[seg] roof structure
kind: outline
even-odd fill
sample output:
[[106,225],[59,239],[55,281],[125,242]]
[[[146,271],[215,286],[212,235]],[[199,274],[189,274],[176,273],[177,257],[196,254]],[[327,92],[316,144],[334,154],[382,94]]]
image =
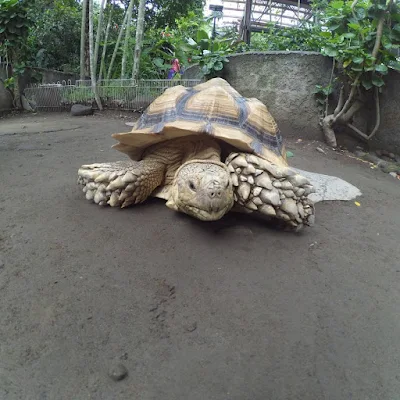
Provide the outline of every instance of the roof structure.
[[244,32],[243,36],[246,37],[246,31],[251,32],[261,32],[270,22],[277,26],[298,26],[307,21],[312,20],[312,14],[310,0],[207,0],[208,5],[216,3],[217,4],[223,5],[223,16],[218,25],[233,25],[238,27],[241,32]]

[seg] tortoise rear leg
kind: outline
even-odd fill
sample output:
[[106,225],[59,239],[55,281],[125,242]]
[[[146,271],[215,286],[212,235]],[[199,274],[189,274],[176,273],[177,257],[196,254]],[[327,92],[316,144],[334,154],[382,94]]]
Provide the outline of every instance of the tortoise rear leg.
[[163,164],[155,162],[151,160],[144,160],[137,162],[128,160],[108,163],[98,163],[86,165],[82,165],[78,172],[78,184],[81,184],[87,199],[101,205],[109,205],[113,207],[118,206],[122,208],[145,201],[150,195],[164,180],[165,168]]
[[300,175],[288,167],[275,165],[255,155],[242,153],[231,153],[226,160],[226,164],[230,172],[234,188],[234,192],[236,203],[236,211],[251,213],[259,213],[263,216],[280,219],[289,226],[300,228],[304,225],[313,225],[315,210],[312,201],[307,198],[309,194],[314,192],[314,188],[306,178]]

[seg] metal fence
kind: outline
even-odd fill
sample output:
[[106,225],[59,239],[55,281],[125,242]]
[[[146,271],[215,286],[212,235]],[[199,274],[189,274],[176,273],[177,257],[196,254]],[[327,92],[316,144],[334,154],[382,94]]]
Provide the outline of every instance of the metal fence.
[[[202,79],[164,80],[144,80],[119,79],[115,80],[102,80],[97,83],[98,93],[101,99],[103,107],[106,109],[139,111],[144,109],[156,98],[163,93],[165,89],[178,85],[182,85],[186,87],[192,87],[202,82]],[[55,111],[69,110],[73,104],[82,104],[92,106],[95,110],[97,106],[94,96],[90,80],[78,80],[73,86],[70,81],[64,81],[51,84],[34,84],[24,89],[25,96],[36,110]]]

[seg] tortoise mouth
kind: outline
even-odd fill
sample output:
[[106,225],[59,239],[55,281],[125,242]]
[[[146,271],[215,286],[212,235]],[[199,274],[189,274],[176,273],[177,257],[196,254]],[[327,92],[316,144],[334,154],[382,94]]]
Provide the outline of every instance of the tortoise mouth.
[[231,204],[226,206],[218,210],[210,212],[192,205],[185,204],[180,206],[180,210],[185,213],[202,221],[209,221],[209,222],[218,220],[222,218],[231,208],[233,204],[233,200]]

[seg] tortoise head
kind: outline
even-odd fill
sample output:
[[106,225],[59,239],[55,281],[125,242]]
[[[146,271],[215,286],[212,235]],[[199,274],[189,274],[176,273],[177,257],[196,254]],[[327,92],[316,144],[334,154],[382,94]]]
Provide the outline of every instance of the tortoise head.
[[212,221],[217,220],[224,216],[232,207],[234,202],[232,184],[229,172],[225,164],[218,161],[204,160],[192,160],[185,163],[176,171],[167,206],[173,209],[187,214],[198,219],[205,221]]

